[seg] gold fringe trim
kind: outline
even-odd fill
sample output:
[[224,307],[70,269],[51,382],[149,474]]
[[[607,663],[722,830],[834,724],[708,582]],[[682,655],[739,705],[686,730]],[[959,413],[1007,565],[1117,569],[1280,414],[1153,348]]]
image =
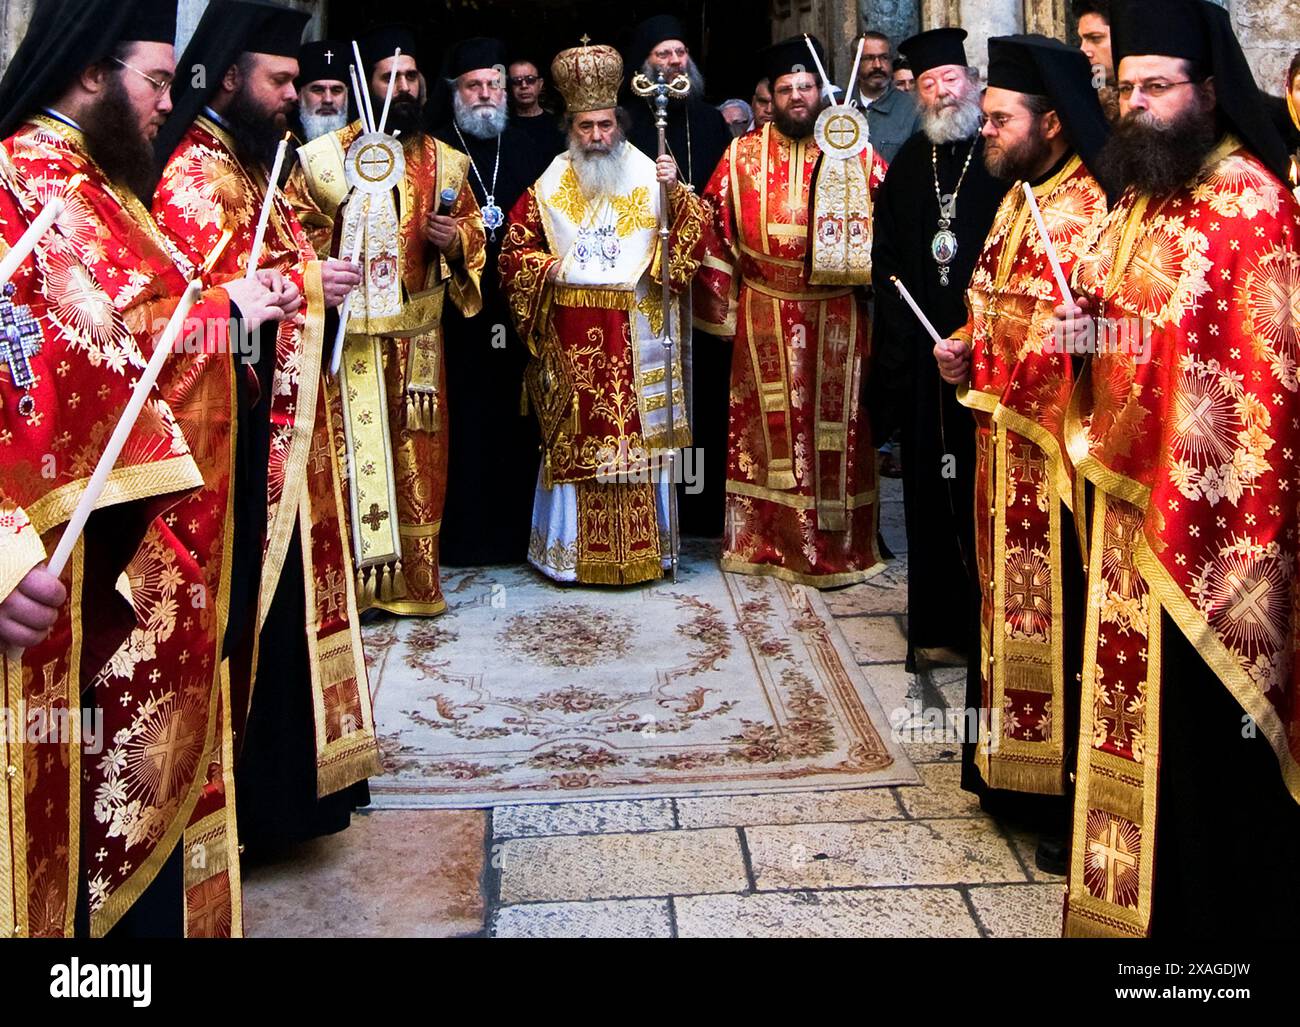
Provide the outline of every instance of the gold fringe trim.
[[1133,926],[1116,919],[1091,915],[1082,914],[1077,910],[1067,908],[1064,924],[1063,936],[1067,938],[1095,938],[1099,939],[1130,938],[1138,938],[1143,936]]
[[558,305],[568,307],[614,309],[631,312],[636,309],[636,296],[632,291],[591,287],[581,287],[557,284],[553,288],[553,302]]
[[578,560],[576,571],[578,580],[582,584],[614,585],[630,585],[661,578],[663,574],[663,554],[656,553],[652,556],[620,564]]
[[320,797],[331,795],[347,787],[383,772],[375,738],[371,732],[363,732],[349,739],[350,744],[357,746],[357,750],[317,768],[317,792]]
[[982,774],[987,785],[991,788],[1054,796],[1066,794],[1062,762],[1034,757],[1008,757],[994,754],[989,757],[987,772]]

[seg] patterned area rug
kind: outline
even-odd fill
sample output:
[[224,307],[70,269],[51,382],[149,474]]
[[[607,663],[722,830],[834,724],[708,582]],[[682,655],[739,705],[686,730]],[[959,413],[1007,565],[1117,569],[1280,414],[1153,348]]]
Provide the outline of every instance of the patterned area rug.
[[807,791],[917,783],[916,771],[890,736],[886,719],[818,592],[771,579],[722,573],[711,546],[687,545],[677,586],[665,581],[623,591],[556,586],[525,566],[444,573],[449,612],[436,620],[386,620],[366,628],[366,646],[385,773],[370,783],[374,806],[382,808],[468,807],[583,800]]

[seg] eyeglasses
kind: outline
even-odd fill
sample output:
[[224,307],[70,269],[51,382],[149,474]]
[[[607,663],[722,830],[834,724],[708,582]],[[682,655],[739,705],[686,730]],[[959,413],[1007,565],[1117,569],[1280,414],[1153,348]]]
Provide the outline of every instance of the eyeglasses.
[[887,66],[892,63],[892,58],[888,53],[884,54],[867,54],[863,53],[862,62],[865,65],[883,64]]
[[113,56],[113,61],[124,68],[133,72],[147,81],[154,89],[156,98],[161,98],[164,93],[168,91],[173,83],[173,78],[169,76],[165,77],[160,81],[120,59]]
[[791,97],[796,93],[803,94],[814,94],[818,92],[818,86],[816,82],[808,81],[795,84],[785,84],[779,87],[774,91],[774,95],[783,99]]
[[509,80],[510,84],[517,87],[524,86],[531,86],[540,81],[540,75],[528,75],[512,77]]
[[998,133],[1009,124],[1021,118],[1031,116],[1026,114],[1012,115],[999,113],[992,115],[981,115],[979,121],[979,126],[982,131],[990,122]]
[[1117,86],[1118,95],[1125,100],[1129,99],[1137,88],[1141,88],[1143,93],[1152,98],[1157,98],[1161,97],[1177,86],[1193,84],[1192,80],[1184,80],[1176,82],[1166,82],[1162,80],[1150,80],[1140,83],[1120,82]]

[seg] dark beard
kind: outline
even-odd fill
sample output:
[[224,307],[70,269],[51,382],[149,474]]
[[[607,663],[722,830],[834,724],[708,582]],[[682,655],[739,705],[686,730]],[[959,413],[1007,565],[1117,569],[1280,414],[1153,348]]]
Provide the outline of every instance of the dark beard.
[[146,203],[150,203],[158,175],[152,144],[141,135],[124,86],[115,74],[109,78],[109,83],[101,97],[83,123],[83,133],[88,154],[113,182],[126,186]]
[[773,121],[778,130],[789,138],[797,140],[804,139],[811,135],[820,112],[810,109],[801,118],[773,108]]
[[1140,193],[1156,195],[1167,193],[1184,186],[1196,179],[1206,158],[1215,146],[1219,134],[1215,114],[1193,109],[1167,123],[1149,122],[1147,112],[1133,112],[1116,123],[1098,159],[1098,177],[1107,190],[1117,194],[1130,186]]
[[[423,132],[423,110],[418,98],[399,97],[395,96],[390,106],[388,118],[385,127],[385,132],[390,135],[400,130],[403,140],[419,134]],[[383,99],[381,97],[376,106],[376,122],[381,115]]]
[[254,103],[243,86],[236,92],[222,116],[228,124],[231,135],[235,141],[237,154],[245,162],[261,162],[269,167],[274,162],[279,142],[283,137],[285,128],[279,125],[275,116]]
[[1030,136],[1013,149],[1005,150],[996,156],[986,148],[984,157],[986,168],[993,177],[1006,181],[1033,181],[1051,152],[1050,144],[1040,135],[1035,134]]

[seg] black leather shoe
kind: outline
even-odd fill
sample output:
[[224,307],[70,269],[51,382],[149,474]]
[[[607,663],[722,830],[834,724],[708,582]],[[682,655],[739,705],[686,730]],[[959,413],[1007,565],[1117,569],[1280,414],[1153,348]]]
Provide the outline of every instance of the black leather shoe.
[[1066,839],[1058,837],[1041,837],[1036,850],[1035,861],[1037,868],[1044,873],[1060,876],[1067,876],[1069,864],[1069,849]]

